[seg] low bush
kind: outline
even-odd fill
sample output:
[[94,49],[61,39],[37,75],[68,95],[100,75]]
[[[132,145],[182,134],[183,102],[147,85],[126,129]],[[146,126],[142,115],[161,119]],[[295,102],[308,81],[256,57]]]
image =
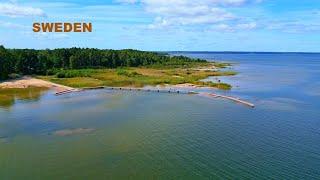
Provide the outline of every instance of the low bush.
[[121,76],[134,77],[142,75],[134,71],[129,71],[125,69],[121,68],[119,68],[115,71],[118,73],[116,74]]
[[91,77],[92,73],[96,72],[93,70],[63,70],[56,73],[56,75],[57,78],[65,78],[82,77]]

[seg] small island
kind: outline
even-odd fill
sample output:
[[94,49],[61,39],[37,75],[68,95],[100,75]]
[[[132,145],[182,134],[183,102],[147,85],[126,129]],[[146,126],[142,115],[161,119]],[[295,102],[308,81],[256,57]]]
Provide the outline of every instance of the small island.
[[[155,86],[159,85],[180,87],[184,86],[195,87],[207,87],[227,90],[231,90],[231,85],[221,82],[206,82],[201,80],[211,76],[226,76],[235,75],[237,72],[221,70],[224,68],[231,65],[227,63],[211,62],[201,59],[195,59],[183,56],[171,56],[165,53],[140,51],[128,49],[124,50],[104,50],[89,48],[67,48],[50,50],[18,49],[7,49],[0,45],[0,78],[4,83],[0,83],[0,88],[22,88],[35,86],[51,88],[52,87],[66,89],[69,87],[76,88],[87,88],[103,86],[116,87],[134,87]],[[16,79],[23,77],[18,83],[10,83],[6,82],[9,79]],[[36,78],[40,81],[33,83],[28,83],[28,81],[35,81]],[[55,83],[50,86],[46,82]]]

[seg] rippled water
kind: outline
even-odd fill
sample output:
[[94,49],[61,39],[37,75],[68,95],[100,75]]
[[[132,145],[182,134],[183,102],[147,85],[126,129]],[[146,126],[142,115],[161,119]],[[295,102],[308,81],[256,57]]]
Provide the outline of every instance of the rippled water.
[[243,179],[320,179],[320,82],[320,54],[239,54],[207,53],[188,53],[184,55],[235,62],[233,68],[241,73],[237,76],[220,79],[234,85],[233,91],[220,93],[239,96],[254,103],[257,107],[253,109],[224,100],[210,99],[193,95],[97,90],[59,96],[55,96],[49,91],[35,100],[24,99],[18,100],[9,107],[0,106],[0,179],[95,179],[99,178],[120,179]]

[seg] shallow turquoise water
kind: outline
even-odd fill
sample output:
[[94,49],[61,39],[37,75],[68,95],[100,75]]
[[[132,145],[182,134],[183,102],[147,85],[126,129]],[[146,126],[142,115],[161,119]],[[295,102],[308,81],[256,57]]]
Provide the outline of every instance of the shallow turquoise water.
[[[320,179],[320,82],[320,55],[314,54],[240,54],[190,53],[186,55],[212,59],[217,59],[235,62],[233,68],[241,73],[235,77],[221,78],[235,86],[232,91],[219,93],[239,96],[256,104],[257,107],[253,109],[227,101],[213,99],[192,95],[97,90],[59,96],[55,96],[50,92],[43,94],[39,100],[19,100],[11,107],[0,107],[0,179],[132,179]],[[64,136],[56,133],[62,130],[73,130],[78,128],[79,132]],[[81,127],[93,130],[81,132]]]

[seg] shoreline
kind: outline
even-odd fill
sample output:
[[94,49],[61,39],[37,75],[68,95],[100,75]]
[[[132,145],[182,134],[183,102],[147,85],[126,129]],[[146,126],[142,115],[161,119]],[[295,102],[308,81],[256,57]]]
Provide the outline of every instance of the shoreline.
[[[207,89],[217,89],[230,90],[232,86],[228,84],[218,82],[211,82],[211,83],[202,81],[201,79],[205,79],[211,76],[226,76],[235,75],[235,72],[231,72],[217,71],[221,68],[215,66],[214,63],[209,63],[205,66],[200,66],[184,70],[177,68],[168,70],[168,71],[151,68],[133,68],[121,70],[108,69],[87,71],[89,72],[83,72],[89,74],[89,76],[79,76],[63,78],[55,78],[52,76],[30,76],[26,75],[16,79],[11,79],[0,82],[0,89],[11,89],[9,88],[25,89],[31,87],[42,87],[55,90],[56,92],[75,91],[88,88],[94,88],[102,86],[107,87],[132,88],[137,87],[141,88],[162,89],[192,90]],[[167,80],[162,79],[162,83],[158,82],[158,76],[167,78]],[[108,78],[114,76],[115,82]],[[80,74],[82,70],[75,71]],[[128,81],[132,81],[134,83],[125,83]],[[150,83],[142,82],[150,80]],[[165,81],[171,81],[174,83],[168,83]],[[187,80],[180,80],[184,78]]]
[[40,87],[52,89],[58,92],[61,91],[71,90],[75,90],[75,88],[70,87],[55,83],[39,79],[31,77],[32,76],[24,76],[22,77],[17,79],[7,80],[0,83],[0,89],[24,89],[32,87]]
[[[26,89],[32,87],[40,87],[52,89],[56,91],[58,93],[68,91],[72,91],[84,89],[94,89],[99,87],[101,86],[93,87],[89,87],[75,88],[59,84],[44,80],[36,78],[29,76],[24,76],[22,77],[17,79],[13,79],[0,82],[0,89]],[[155,89],[160,89],[164,90],[169,88],[170,89],[183,90],[187,89],[191,90],[202,89],[219,89],[215,87],[206,86],[202,86],[190,83],[181,83],[183,84],[170,85],[172,84],[158,85],[147,85],[141,88],[144,89],[148,88]],[[126,86],[120,86],[115,88],[132,88],[134,89],[136,87]],[[112,87],[110,86],[103,86],[106,87]]]
[[29,76],[25,76],[18,79],[5,81],[0,83],[0,89],[25,89],[33,87],[46,88],[52,89],[56,91],[55,95],[60,95],[87,90],[96,89],[109,88],[123,90],[135,90],[158,91],[156,92],[164,91],[168,91],[168,93],[179,93],[194,94],[198,94],[203,96],[210,97],[226,99],[254,108],[256,106],[249,102],[242,100],[238,98],[211,93],[197,92],[193,90],[199,90],[201,88],[218,89],[213,87],[206,87],[197,85],[190,83],[186,83],[173,85],[167,84],[162,86],[156,85],[158,86],[144,86],[143,88],[123,87],[111,87],[107,86],[91,87],[78,88],[78,89],[58,84],[43,80],[34,78]]

